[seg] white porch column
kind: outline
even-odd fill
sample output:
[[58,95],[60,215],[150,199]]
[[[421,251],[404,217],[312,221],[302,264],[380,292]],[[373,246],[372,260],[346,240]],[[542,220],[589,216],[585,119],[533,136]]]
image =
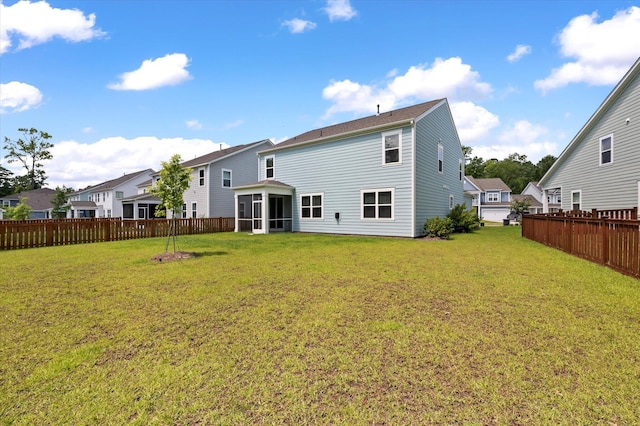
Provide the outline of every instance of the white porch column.
[[542,197],[543,211],[544,214],[549,213],[548,200],[548,191],[547,189],[543,189]]
[[268,193],[265,189],[262,192],[262,223],[264,234],[268,234],[269,233],[268,212]]
[[234,223],[234,232],[239,232],[239,215],[238,200],[238,196],[236,192],[234,192],[234,210],[235,214]]

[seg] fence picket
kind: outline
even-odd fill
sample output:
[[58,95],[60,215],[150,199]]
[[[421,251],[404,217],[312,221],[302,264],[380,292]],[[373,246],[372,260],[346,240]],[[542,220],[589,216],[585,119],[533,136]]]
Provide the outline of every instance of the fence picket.
[[[169,220],[165,219],[131,220],[123,220],[119,218],[78,218],[74,219],[37,219],[20,221],[8,220],[0,220],[0,250],[5,250],[74,244],[115,241],[129,239],[146,238],[167,235],[169,228]],[[234,231],[235,219],[231,217],[219,218],[176,219],[178,235],[198,234]]]

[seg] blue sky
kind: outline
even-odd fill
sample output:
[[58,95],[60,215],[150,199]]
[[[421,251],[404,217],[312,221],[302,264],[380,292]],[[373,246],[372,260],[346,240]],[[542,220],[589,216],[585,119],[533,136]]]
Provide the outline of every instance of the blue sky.
[[[0,138],[18,139],[18,127],[34,127],[52,134],[54,159],[45,164],[49,186],[67,185],[76,189],[145,168],[157,169],[176,152],[185,160],[225,147],[271,138],[276,143],[308,130],[373,114],[378,104],[383,111],[447,96],[462,143],[483,159],[500,158],[517,151],[535,163],[546,154],[558,155],[640,55],[640,3],[627,1],[499,1],[312,0],[306,1],[224,0],[85,0],[11,1],[0,1]],[[20,175],[24,172],[0,158],[0,163]]]

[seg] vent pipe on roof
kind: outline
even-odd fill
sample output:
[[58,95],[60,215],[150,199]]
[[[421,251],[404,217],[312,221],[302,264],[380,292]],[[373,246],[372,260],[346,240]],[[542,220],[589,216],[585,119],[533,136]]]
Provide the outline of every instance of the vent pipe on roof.
[[380,112],[380,106],[378,103],[377,108],[377,112],[376,116],[379,116]]

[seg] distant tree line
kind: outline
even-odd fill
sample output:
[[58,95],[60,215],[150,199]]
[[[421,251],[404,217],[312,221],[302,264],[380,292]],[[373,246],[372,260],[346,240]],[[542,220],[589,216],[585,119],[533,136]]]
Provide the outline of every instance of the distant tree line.
[[463,152],[465,156],[465,175],[477,178],[499,178],[509,186],[513,194],[520,194],[529,182],[534,181],[539,181],[554,163],[557,157],[551,155],[547,155],[542,158],[535,164],[528,160],[526,155],[515,153],[511,154],[503,160],[491,159],[485,161],[481,157],[475,156],[472,157],[472,148],[467,146],[463,146]]

